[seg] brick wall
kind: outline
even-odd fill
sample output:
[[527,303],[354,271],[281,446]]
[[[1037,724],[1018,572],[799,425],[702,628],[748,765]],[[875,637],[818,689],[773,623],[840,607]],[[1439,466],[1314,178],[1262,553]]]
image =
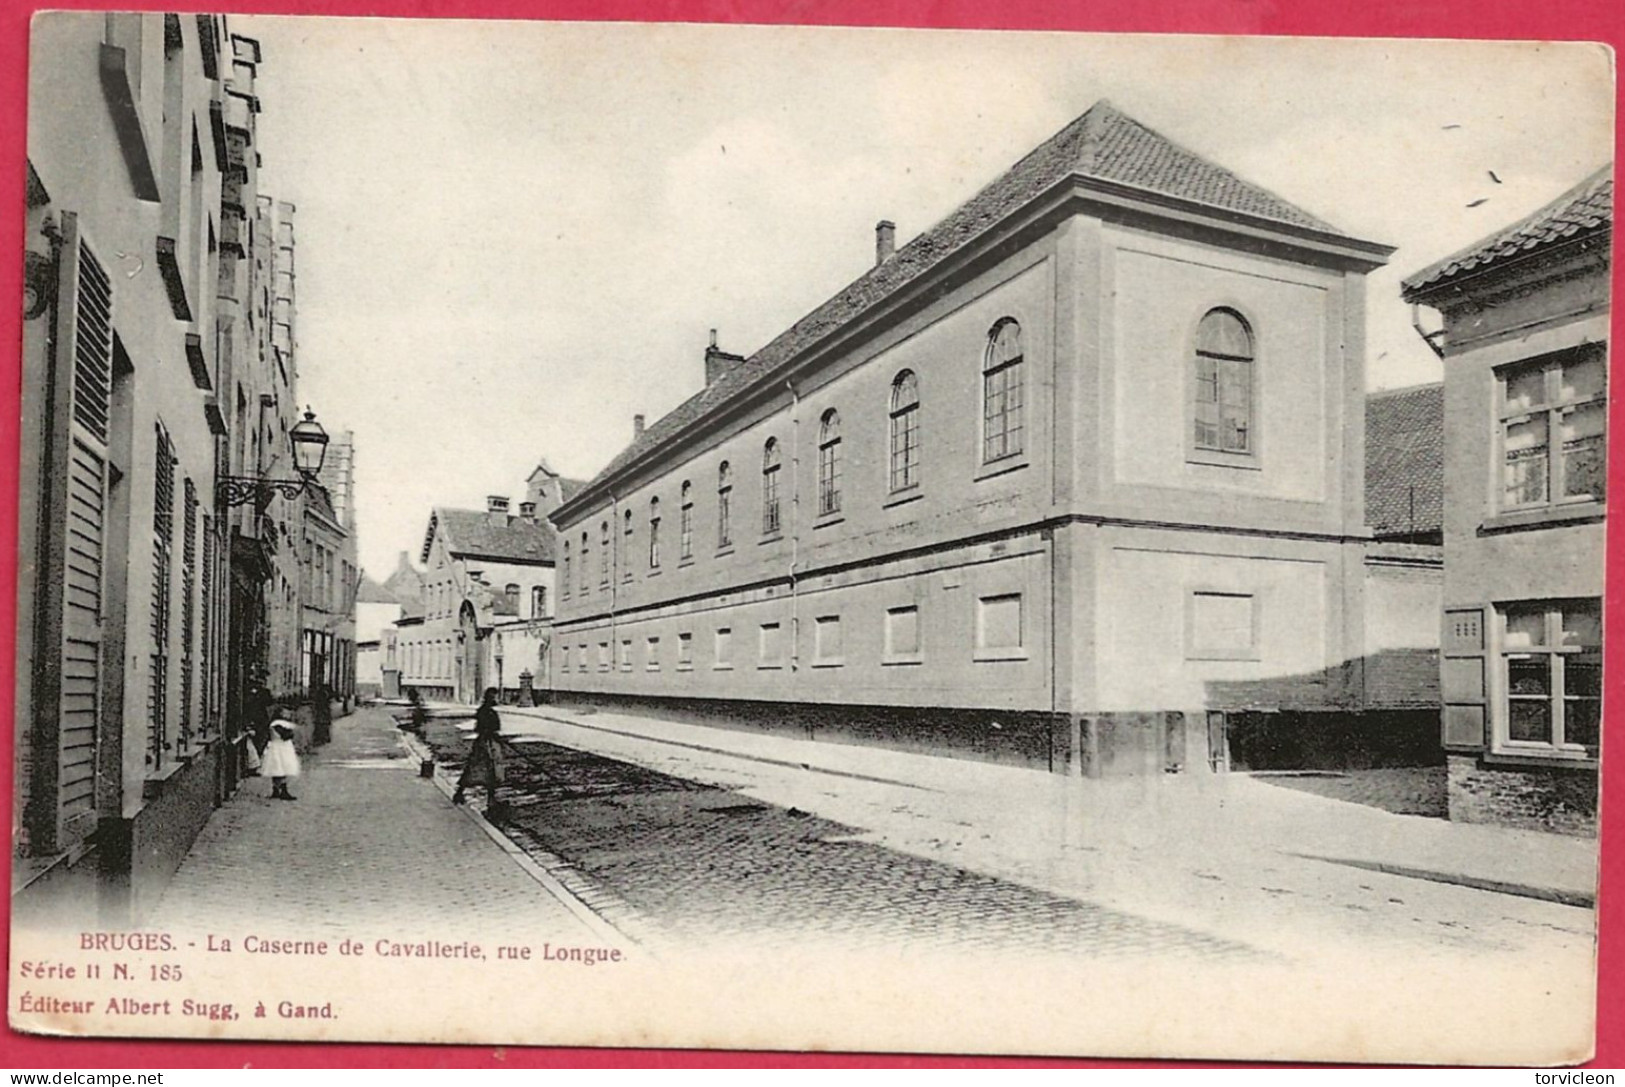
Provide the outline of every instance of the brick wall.
[[1598,782],[1595,768],[1511,768],[1485,765],[1476,757],[1451,755],[1448,760],[1448,799],[1450,819],[1458,821],[1499,824],[1583,836],[1596,836],[1596,818]]

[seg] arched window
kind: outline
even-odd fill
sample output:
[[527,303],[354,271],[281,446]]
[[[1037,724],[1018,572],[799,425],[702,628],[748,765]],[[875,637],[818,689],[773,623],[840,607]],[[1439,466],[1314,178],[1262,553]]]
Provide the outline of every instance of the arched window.
[[531,619],[537,619],[546,618],[547,609],[546,586],[533,586],[531,593]]
[[612,547],[610,523],[606,520],[600,523],[600,586],[607,589],[611,579],[611,551]]
[[718,479],[718,511],[717,526],[718,548],[725,548],[731,546],[731,469],[729,463],[725,461],[719,466]]
[[820,421],[818,476],[818,511],[820,516],[836,513],[841,509],[841,470],[840,455],[841,433],[839,412],[832,408],[824,413]]
[[1024,444],[1024,372],[1020,324],[1013,319],[1005,317],[991,328],[983,362],[983,461],[988,462],[1023,452]]
[[1256,442],[1253,425],[1253,378],[1254,344],[1251,330],[1239,314],[1227,309],[1213,309],[1203,317],[1198,327],[1196,341],[1194,411],[1194,442],[1196,449],[1233,454],[1253,454]]
[[588,595],[590,582],[589,547],[589,535],[588,531],[583,531],[580,540],[580,589],[583,596]]
[[660,504],[658,496],[650,498],[649,531],[649,569],[658,570],[661,564],[659,531],[660,527]]
[[563,547],[562,570],[561,588],[562,594],[566,599],[570,597],[572,570],[571,544],[567,539]]
[[679,535],[680,561],[692,558],[692,523],[693,507],[691,482],[685,480],[682,484],[680,496],[681,501]]
[[781,525],[779,491],[780,455],[777,439],[769,437],[764,445],[762,475],[762,489],[763,507],[762,528],[764,535],[778,534]]
[[903,370],[895,377],[891,387],[890,408],[890,454],[889,467],[890,491],[897,492],[917,486],[919,482],[919,395],[916,375],[911,370]]
[[630,508],[624,511],[623,548],[621,563],[623,583],[631,581],[633,576],[633,565],[631,559],[633,552],[634,532],[633,512]]

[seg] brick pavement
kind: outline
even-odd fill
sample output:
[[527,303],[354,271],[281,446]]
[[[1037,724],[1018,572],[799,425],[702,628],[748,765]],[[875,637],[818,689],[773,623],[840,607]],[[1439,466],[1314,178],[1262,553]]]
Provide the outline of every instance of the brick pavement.
[[433,783],[417,776],[418,763],[400,741],[392,719],[381,710],[365,709],[334,722],[332,743],[304,757],[304,774],[290,783],[297,802],[271,801],[268,779],[250,779],[212,816],[146,923],[222,930],[268,919],[303,937],[341,936],[386,925],[392,934],[467,935],[520,931],[533,940],[601,940],[573,912],[494,843],[477,819],[451,805]]

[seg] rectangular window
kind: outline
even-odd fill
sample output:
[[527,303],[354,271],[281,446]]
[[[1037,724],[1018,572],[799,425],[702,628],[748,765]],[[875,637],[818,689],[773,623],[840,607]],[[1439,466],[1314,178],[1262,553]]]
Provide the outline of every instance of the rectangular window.
[[1195,590],[1187,597],[1186,618],[1186,658],[1190,660],[1258,660],[1258,613],[1254,594],[1221,590]]
[[1604,344],[1591,344],[1497,370],[1501,398],[1501,507],[1505,510],[1541,509],[1575,502],[1605,501],[1606,454],[1605,435],[1606,397],[1606,349]]
[[758,666],[762,668],[777,668],[782,666],[783,658],[782,631],[780,623],[761,623],[759,630],[759,647]]
[[814,631],[814,666],[838,666],[844,662],[841,616],[835,615],[827,615],[815,618]]
[[651,570],[658,570],[661,566],[660,543],[660,520],[657,516],[650,520],[648,563]]
[[610,643],[606,641],[601,641],[598,645],[598,670],[602,672],[610,670]]
[[984,438],[983,461],[988,462],[1023,452],[1024,434],[1024,393],[1022,360],[1018,357],[1013,361],[984,373]]
[[1025,656],[1023,637],[1023,601],[1020,593],[980,597],[977,603],[975,634],[976,658],[981,659],[1006,659]]
[[660,642],[659,636],[649,636],[646,640],[646,671],[660,671],[660,666],[659,648]]
[[680,528],[679,532],[680,560],[687,560],[692,558],[692,542],[693,538],[692,527],[693,508],[691,504],[683,504],[680,513]]
[[714,636],[714,662],[713,667],[717,669],[728,669],[732,667],[731,629],[725,627],[716,629]]
[[680,671],[692,670],[692,632],[680,632],[678,635],[676,668]]
[[632,640],[628,638],[621,640],[620,645],[619,666],[621,671],[626,672],[632,670]]
[[1499,607],[1503,700],[1497,748],[1506,753],[1558,754],[1567,757],[1594,757],[1597,752],[1600,722],[1602,665],[1602,634],[1599,600],[1513,603]]
[[921,658],[919,616],[918,606],[893,607],[886,612],[884,630],[883,663],[918,663]]

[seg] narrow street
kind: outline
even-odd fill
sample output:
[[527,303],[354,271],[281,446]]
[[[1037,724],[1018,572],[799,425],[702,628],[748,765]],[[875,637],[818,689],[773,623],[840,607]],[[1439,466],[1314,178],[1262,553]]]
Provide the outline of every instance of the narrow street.
[[303,775],[290,781],[297,802],[272,801],[269,780],[251,778],[211,817],[150,917],[151,924],[189,926],[199,931],[234,932],[250,921],[313,937],[343,937],[359,930],[444,936],[490,931],[517,931],[562,941],[595,935],[566,901],[551,894],[508,856],[469,815],[447,804],[400,742],[393,720],[381,711],[365,708],[334,723],[332,742],[304,759]]

